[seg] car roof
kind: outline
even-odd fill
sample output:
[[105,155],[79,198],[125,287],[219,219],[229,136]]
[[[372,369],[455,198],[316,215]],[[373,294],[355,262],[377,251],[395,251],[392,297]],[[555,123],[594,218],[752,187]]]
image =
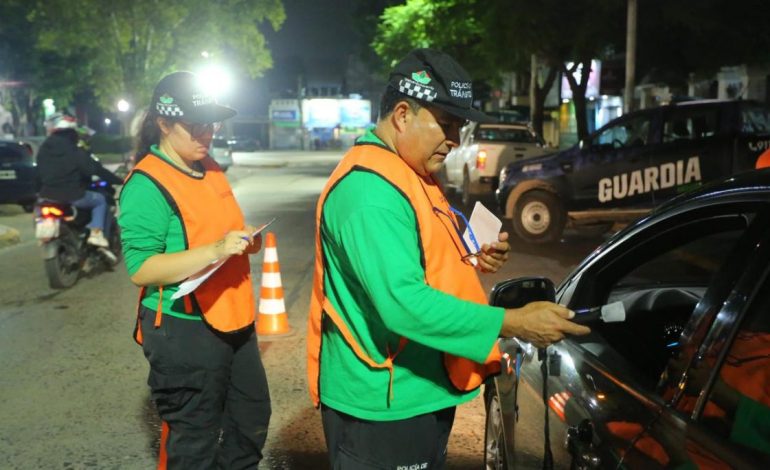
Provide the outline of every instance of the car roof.
[[0,139],[0,145],[4,146],[5,147],[15,147],[20,148],[26,150],[25,143],[26,142],[21,141],[2,139]]
[[751,170],[734,175],[727,178],[709,183],[697,189],[674,198],[660,205],[653,213],[662,212],[670,208],[691,202],[697,200],[706,199],[739,197],[746,194],[764,195],[770,199],[770,168],[756,170]]

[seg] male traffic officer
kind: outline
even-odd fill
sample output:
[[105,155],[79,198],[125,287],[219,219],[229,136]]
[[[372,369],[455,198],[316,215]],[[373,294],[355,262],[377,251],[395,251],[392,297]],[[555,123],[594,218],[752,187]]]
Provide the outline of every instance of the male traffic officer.
[[[449,55],[430,49],[417,49],[408,54],[392,71],[380,107],[380,118],[375,129],[364,135],[344,157],[326,185],[317,205],[316,264],[308,334],[308,366],[310,391],[315,404],[320,407],[332,469],[406,468],[442,468],[446,459],[446,446],[457,406],[474,398],[484,377],[499,370],[498,336],[515,336],[543,348],[569,334],[586,334],[590,330],[566,320],[574,314],[564,307],[548,302],[534,302],[520,309],[509,310],[488,306],[476,271],[496,272],[508,256],[507,233],[501,233],[497,242],[470,253],[462,241],[456,218],[432,175],[441,167],[449,151],[459,143],[459,130],[466,120],[489,121],[486,115],[472,108],[472,82],[467,72]],[[476,255],[475,266],[467,255]]]

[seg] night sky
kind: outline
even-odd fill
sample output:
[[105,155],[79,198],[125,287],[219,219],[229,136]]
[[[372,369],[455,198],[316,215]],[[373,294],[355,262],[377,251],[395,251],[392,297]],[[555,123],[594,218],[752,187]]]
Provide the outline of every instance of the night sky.
[[360,40],[352,27],[351,6],[356,0],[283,0],[286,18],[280,30],[275,33],[268,25],[262,29],[273,58],[274,68],[266,72],[265,76],[245,85],[239,92],[238,103],[233,103],[241,116],[257,117],[266,115],[271,93],[281,88],[296,89],[296,64],[301,62],[308,72],[315,70],[344,70],[348,55],[358,48]]
[[352,17],[349,13],[355,0],[282,0],[286,13],[286,19],[281,29],[277,33],[269,29],[265,33],[274,59],[296,56],[307,58],[334,59],[343,58],[354,49],[357,38],[351,26]]

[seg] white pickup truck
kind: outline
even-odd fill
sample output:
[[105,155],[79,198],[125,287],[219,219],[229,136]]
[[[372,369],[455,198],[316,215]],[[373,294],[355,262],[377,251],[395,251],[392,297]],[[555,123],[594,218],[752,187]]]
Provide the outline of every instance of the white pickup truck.
[[468,205],[481,196],[492,195],[499,183],[499,171],[509,163],[542,155],[549,151],[540,137],[526,124],[503,123],[491,124],[480,124],[471,122],[460,130],[460,145],[449,153],[445,161],[446,179],[446,186],[460,193],[463,204]]

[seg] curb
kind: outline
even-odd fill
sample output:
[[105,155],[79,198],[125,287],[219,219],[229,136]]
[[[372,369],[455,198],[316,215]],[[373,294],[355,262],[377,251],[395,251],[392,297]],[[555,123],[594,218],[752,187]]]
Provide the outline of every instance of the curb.
[[6,226],[0,225],[0,249],[9,246],[14,245],[20,242],[20,235],[18,230]]

